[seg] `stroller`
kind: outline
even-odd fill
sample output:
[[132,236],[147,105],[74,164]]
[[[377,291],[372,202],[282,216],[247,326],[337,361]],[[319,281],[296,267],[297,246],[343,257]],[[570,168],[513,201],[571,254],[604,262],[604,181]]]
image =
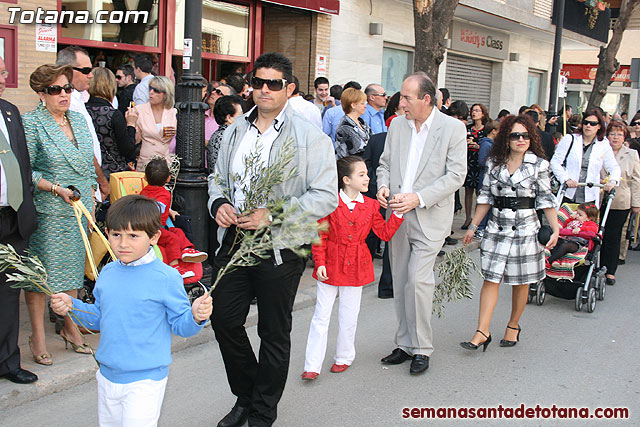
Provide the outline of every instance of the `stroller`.
[[[120,172],[111,174],[111,200],[114,201],[123,196],[129,194],[138,194],[147,185],[144,177],[144,173],[130,172]],[[194,276],[183,280],[186,291],[191,303],[200,296],[204,295],[209,290],[200,280],[203,275],[203,268],[201,263],[182,263],[184,268],[193,272]],[[107,249],[97,236],[93,233],[89,240],[94,256],[94,262],[98,271],[99,272],[111,259]],[[78,293],[78,298],[85,302],[90,303],[94,303],[93,290],[96,279],[88,265],[88,259],[85,268],[85,278],[83,286]],[[158,258],[162,260],[166,256],[162,252],[160,248],[156,245],[154,249]],[[166,225],[170,228],[174,226],[169,218]]]
[[[615,188],[603,200],[605,208],[604,212],[601,216],[598,233],[591,241],[588,248],[582,248],[573,254],[567,254],[558,260],[566,267],[560,269],[552,268],[547,268],[547,274],[544,279],[536,283],[530,284],[527,304],[535,299],[536,305],[543,305],[547,293],[558,298],[570,300],[574,298],[576,311],[581,311],[585,305],[588,313],[592,313],[595,309],[597,300],[604,300],[606,291],[606,267],[600,264],[600,251],[602,243],[602,237],[612,201],[615,194]],[[557,194],[558,217],[559,221],[565,219],[577,208],[577,204],[561,204],[567,187],[563,184]],[[603,188],[602,184],[586,183],[579,183],[578,186],[596,187]]]

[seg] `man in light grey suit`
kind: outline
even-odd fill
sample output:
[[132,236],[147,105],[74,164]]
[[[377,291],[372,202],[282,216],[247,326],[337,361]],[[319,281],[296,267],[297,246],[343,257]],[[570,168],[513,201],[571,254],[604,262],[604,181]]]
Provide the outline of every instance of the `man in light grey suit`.
[[406,114],[394,119],[389,129],[385,146],[377,172],[378,189],[377,197],[382,207],[404,214],[404,221],[390,242],[390,254],[393,277],[394,299],[398,323],[395,341],[397,348],[381,361],[386,364],[399,364],[411,358],[410,374],[420,374],[429,368],[429,357],[433,351],[431,324],[432,301],[435,285],[434,266],[437,255],[450,231],[453,218],[454,193],[463,184],[467,170],[466,159],[467,154],[466,129],[463,123],[445,115],[435,108],[436,89],[430,78],[425,73],[419,72],[408,77],[402,84],[400,105]]

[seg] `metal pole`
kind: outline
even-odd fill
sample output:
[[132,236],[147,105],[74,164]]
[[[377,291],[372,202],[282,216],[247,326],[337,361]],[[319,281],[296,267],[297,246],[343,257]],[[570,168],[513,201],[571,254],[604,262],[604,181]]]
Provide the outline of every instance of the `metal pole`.
[[562,44],[562,35],[564,18],[565,0],[556,0],[555,4],[557,16],[555,37],[553,59],[550,86],[550,95],[548,111],[552,114],[556,114],[557,107],[558,84],[560,68],[560,56]]
[[202,0],[185,0],[185,19],[184,30],[185,46],[183,60],[183,75],[179,93],[180,98],[176,104],[178,112],[176,143],[176,153],[180,159],[180,172],[177,180],[175,192],[184,198],[186,215],[191,216],[193,233],[193,242],[196,248],[203,251],[208,251],[209,216],[207,208],[207,177],[204,161],[204,112],[209,108],[207,104],[202,102],[202,89],[205,85],[202,79],[201,71],[202,21]]

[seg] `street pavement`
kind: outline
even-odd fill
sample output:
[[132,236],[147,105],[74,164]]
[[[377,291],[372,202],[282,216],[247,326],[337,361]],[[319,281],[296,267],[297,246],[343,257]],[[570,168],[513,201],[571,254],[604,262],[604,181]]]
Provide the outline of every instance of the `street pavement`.
[[[558,419],[506,420],[438,420],[437,425],[487,425],[496,426],[522,424],[534,426],[591,425],[640,426],[640,369],[637,356],[640,351],[640,337],[637,306],[640,299],[640,252],[629,252],[627,264],[619,268],[617,285],[608,289],[606,299],[598,302],[595,313],[575,312],[572,301],[562,300],[549,296],[543,306],[527,305],[521,323],[522,331],[520,344],[512,348],[500,348],[498,344],[509,316],[511,292],[503,286],[491,328],[494,341],[485,352],[463,350],[458,343],[470,339],[476,326],[480,278],[474,275],[476,291],[473,299],[447,304],[444,318],[432,320],[435,350],[432,356],[430,369],[424,375],[410,376],[408,362],[399,366],[384,366],[378,361],[394,348],[393,337],[396,325],[393,300],[378,300],[376,285],[364,288],[356,342],[358,354],[352,366],[345,373],[335,374],[329,372],[335,347],[337,320],[334,309],[324,370],[315,382],[301,382],[307,333],[313,312],[312,305],[295,311],[292,335],[292,355],[287,385],[278,409],[277,426],[371,426],[424,425],[433,421],[402,419],[403,407],[431,407],[534,406],[597,407],[629,407],[630,419],[618,420],[591,419],[567,421]],[[235,399],[229,389],[217,343],[211,339],[212,331],[208,328],[200,334],[204,343],[175,352],[160,422],[160,426],[213,426],[233,406]],[[5,410],[0,415],[1,426],[84,426],[97,424],[95,379],[87,382]],[[259,343],[256,326],[248,329],[254,348]],[[479,263],[479,251],[475,250],[471,256]]]

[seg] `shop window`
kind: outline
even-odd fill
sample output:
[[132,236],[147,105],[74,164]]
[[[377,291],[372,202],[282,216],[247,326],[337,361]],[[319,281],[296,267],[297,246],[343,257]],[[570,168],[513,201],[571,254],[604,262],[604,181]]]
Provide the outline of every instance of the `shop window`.
[[[92,19],[98,18],[108,20],[113,23],[103,24],[68,24],[66,18],[61,27],[60,37],[106,42],[121,43],[154,47],[158,47],[158,35],[159,13],[157,0],[103,0],[99,1],[87,0],[61,0],[61,11],[88,11]],[[146,11],[146,24],[143,18]],[[81,15],[76,13],[76,17]]]
[[413,52],[408,50],[399,49],[390,47],[383,47],[382,74],[381,84],[390,96],[399,91],[404,80],[413,70]]
[[527,93],[527,100],[526,105],[541,104],[540,99],[541,90],[542,82],[542,73],[534,72],[528,72]]
[[6,87],[11,88],[18,88],[17,77],[18,77],[17,56],[17,40],[16,27],[4,25],[0,25],[0,56],[4,59],[6,71],[10,73],[6,81]]
[[[204,0],[202,12],[202,53],[226,55],[244,57],[249,56],[249,6],[210,0]],[[175,49],[183,50],[185,0],[176,0],[175,41]]]

